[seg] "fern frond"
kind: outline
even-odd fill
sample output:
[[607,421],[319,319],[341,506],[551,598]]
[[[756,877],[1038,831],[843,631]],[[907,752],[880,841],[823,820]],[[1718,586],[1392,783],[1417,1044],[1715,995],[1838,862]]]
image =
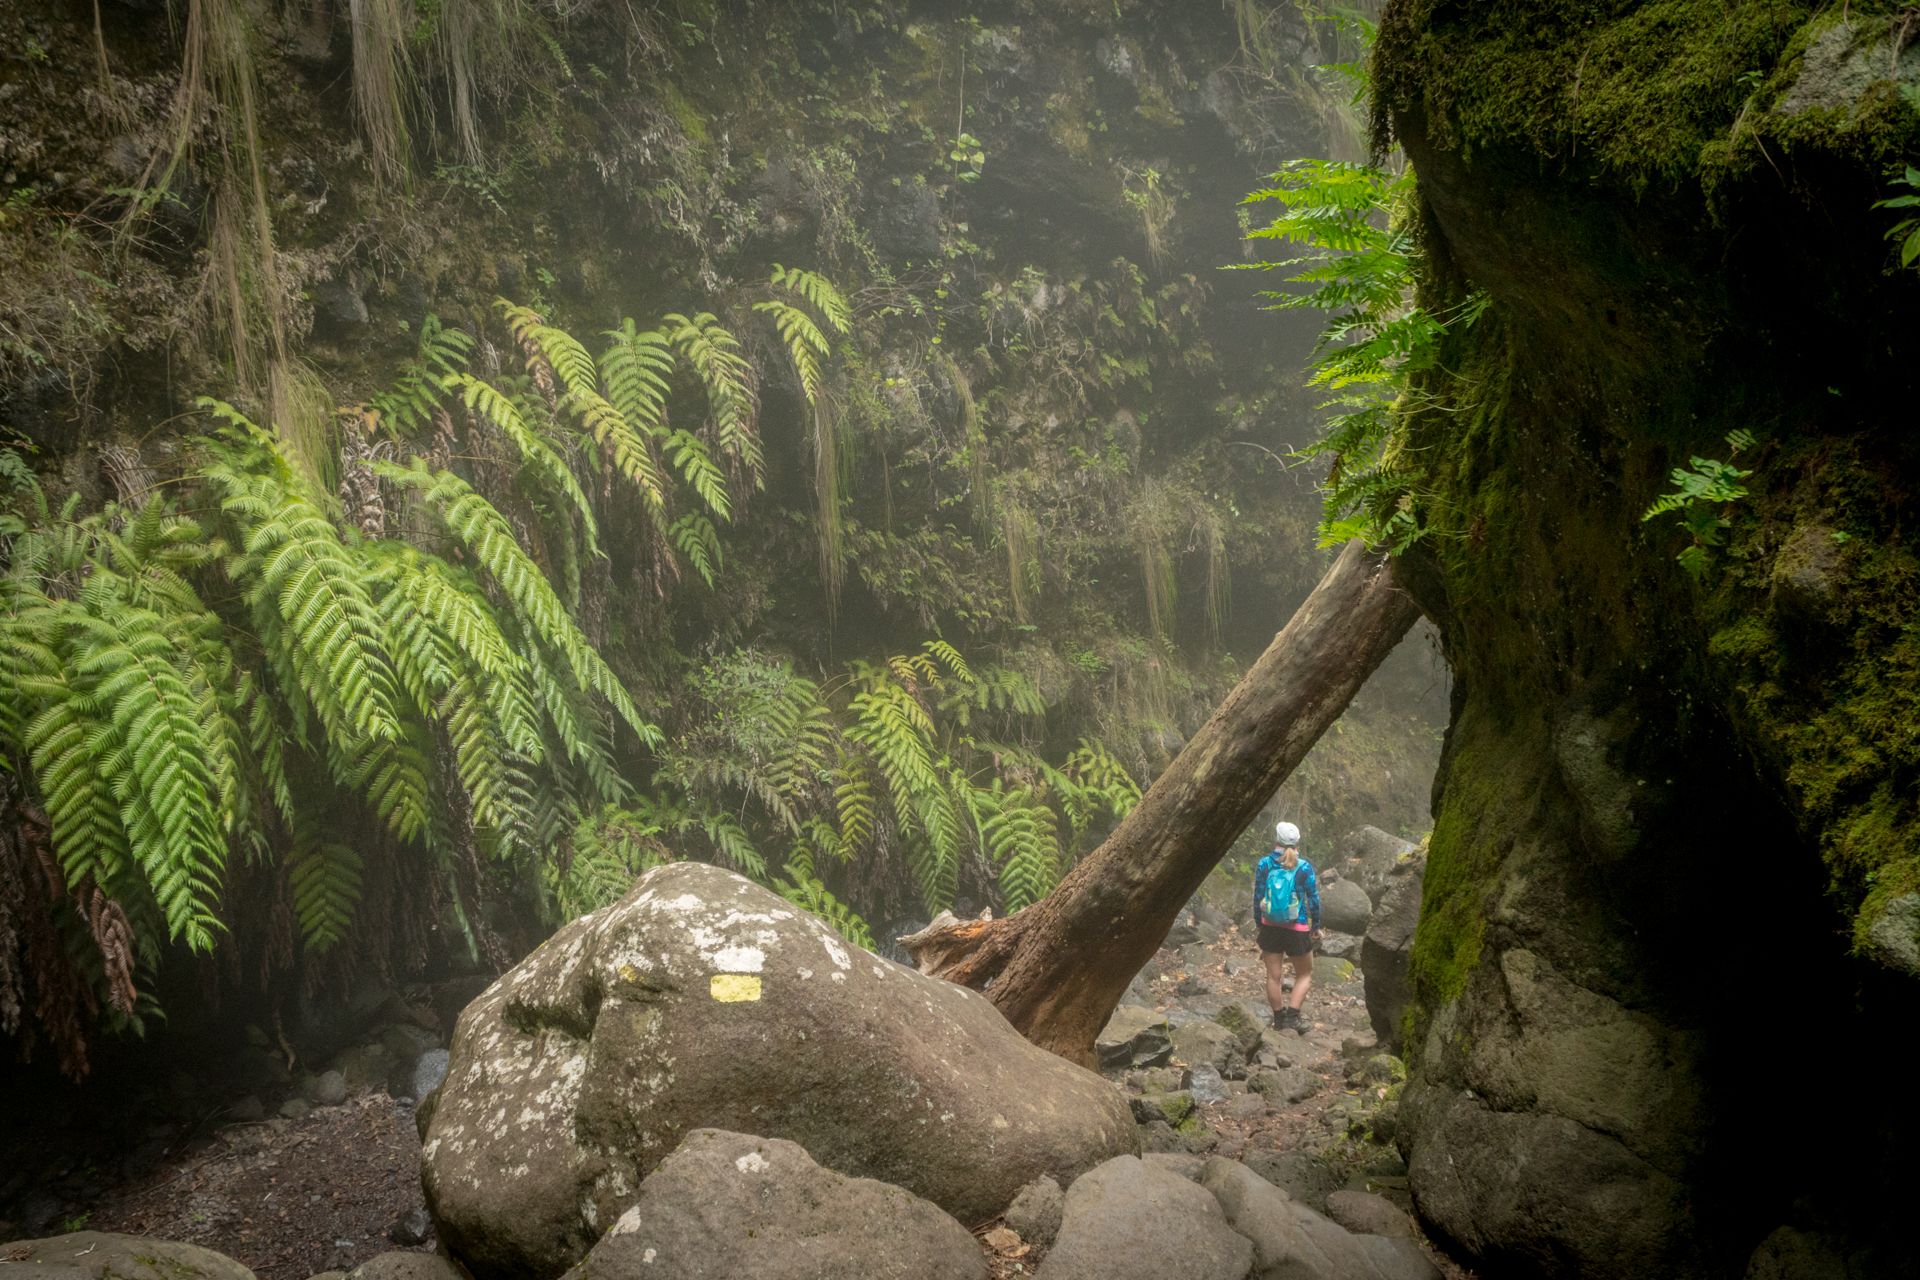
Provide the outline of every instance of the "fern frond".
[[711,521],[702,514],[695,512],[682,517],[669,528],[669,536],[674,546],[685,556],[709,587],[714,585],[716,571],[721,563],[722,549],[718,534]]
[[598,555],[598,527],[588,499],[567,463],[555,447],[528,423],[520,408],[507,396],[486,382],[469,374],[450,375],[446,380],[448,387],[458,393],[470,412],[492,425],[512,442],[526,465],[564,496],[581,519],[590,546]]
[[835,897],[819,880],[805,874],[790,863],[786,869],[791,879],[775,877],[770,886],[787,901],[818,916],[845,940],[870,952],[876,950],[874,939],[866,922],[848,906]]
[[721,452],[744,465],[756,488],[763,487],[764,456],[755,429],[759,401],[751,363],[741,353],[739,341],[710,313],[703,312],[690,317],[676,312],[664,318],[670,337],[705,389],[713,422],[715,440]]
[[549,583],[518,544],[507,521],[487,500],[451,472],[430,472],[417,458],[411,468],[376,462],[376,473],[389,480],[418,490],[448,529],[476,558],[511,601],[528,629],[565,658],[580,689],[600,694],[649,746],[658,746],[663,741],[657,728],[640,716],[627,691],[580,630]]
[[851,313],[848,304],[837,288],[822,275],[801,268],[789,268],[776,264],[770,280],[775,286],[787,288],[803,297],[835,331],[843,335],[850,334]]
[[318,842],[309,844],[293,857],[288,871],[295,916],[306,949],[315,953],[322,953],[346,936],[360,895],[362,863],[359,855],[350,847],[336,843]]
[[819,403],[823,384],[822,361],[830,350],[829,342],[816,323],[804,311],[778,299],[770,299],[754,304],[754,310],[771,316],[781,339],[787,349],[807,402],[811,407]]
[[730,520],[730,502],[723,473],[713,461],[704,443],[690,432],[675,428],[667,436],[667,453],[684,478],[718,519]]
[[629,317],[619,327],[604,334],[612,343],[599,362],[606,382],[608,398],[629,424],[655,438],[666,430],[666,408],[676,361],[671,337],[659,330],[640,331]]

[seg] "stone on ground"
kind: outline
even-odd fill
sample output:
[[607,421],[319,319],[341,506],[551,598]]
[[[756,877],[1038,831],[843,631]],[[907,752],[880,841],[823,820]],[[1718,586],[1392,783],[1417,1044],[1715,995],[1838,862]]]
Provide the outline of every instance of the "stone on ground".
[[1356,881],[1374,903],[1378,903],[1390,879],[1398,868],[1404,867],[1417,849],[1416,845],[1375,827],[1364,826],[1344,837],[1337,847],[1339,867],[1347,878]]
[[466,1280],[464,1273],[449,1260],[436,1254],[414,1251],[391,1251],[377,1255],[347,1272],[344,1280]]
[[1416,1234],[1412,1221],[1405,1211],[1383,1197],[1362,1191],[1341,1189],[1327,1195],[1327,1216],[1352,1233],[1414,1238]]
[[1276,1105],[1284,1104],[1289,1105],[1301,1102],[1321,1091],[1322,1082],[1316,1074],[1299,1067],[1290,1067],[1256,1072],[1248,1080],[1249,1087],[1267,1098]]
[[195,1245],[124,1234],[84,1231],[52,1237],[11,1242],[5,1248],[5,1273],[13,1280],[244,1280],[256,1280],[252,1271],[232,1258]]
[[1397,1045],[1401,1020],[1411,994],[1408,976],[1409,957],[1420,912],[1423,876],[1422,868],[1417,866],[1396,878],[1383,895],[1363,940],[1360,963],[1364,977],[1364,996],[1370,1023],[1381,1046]]
[[1163,1065],[1172,1057],[1171,1027],[1164,1016],[1150,1008],[1136,1005],[1120,1005],[1096,1039],[1097,1060],[1104,1071]]
[[1322,926],[1325,930],[1340,934],[1361,935],[1366,932],[1374,906],[1364,890],[1352,880],[1341,879],[1325,883],[1321,886]]
[[739,876],[705,864],[680,861],[648,872],[622,901],[568,924],[462,1013],[422,1150],[423,1182],[443,1243],[478,1272],[548,1277],[572,1267],[633,1202],[645,1177],[694,1129],[723,1128],[796,1141],[825,1167],[902,1186],[969,1223],[991,1218],[1042,1172],[1068,1178],[1138,1144],[1124,1097],[1105,1080],[1025,1041],[983,996],[880,959],[844,942],[823,923]]
[[1213,1194],[1233,1229],[1251,1241],[1254,1255],[1252,1278],[1261,1280],[1438,1280],[1439,1273],[1412,1240],[1355,1234],[1306,1207],[1241,1164],[1217,1157],[1208,1160],[1200,1184]]
[[1262,1151],[1248,1151],[1241,1162],[1258,1176],[1284,1191],[1292,1198],[1312,1208],[1324,1208],[1329,1194],[1340,1186],[1340,1180],[1326,1161],[1317,1155],[1303,1151]]
[[821,1167],[795,1143],[709,1129],[693,1130],[642,1184],[636,1197],[570,1276],[570,1280],[740,1280],[821,1280],[826,1277],[858,1277],[862,1280],[986,1280],[989,1267],[970,1233],[938,1207],[892,1184],[842,1175]]
[[1009,1206],[1004,1216],[1006,1225],[1013,1230],[1026,1242],[1041,1250],[1050,1248],[1058,1233],[1063,1217],[1065,1193],[1052,1176],[1044,1175],[1022,1189]]
[[1222,1075],[1230,1078],[1244,1073],[1246,1059],[1239,1036],[1233,1031],[1210,1019],[1198,1019],[1178,1025],[1172,1033],[1173,1057],[1190,1067],[1210,1066]]
[[1068,1190],[1060,1234],[1036,1274],[1042,1280],[1245,1280],[1254,1253],[1248,1240],[1229,1226],[1218,1202],[1206,1189],[1171,1171],[1125,1155],[1109,1161],[1076,1180]]

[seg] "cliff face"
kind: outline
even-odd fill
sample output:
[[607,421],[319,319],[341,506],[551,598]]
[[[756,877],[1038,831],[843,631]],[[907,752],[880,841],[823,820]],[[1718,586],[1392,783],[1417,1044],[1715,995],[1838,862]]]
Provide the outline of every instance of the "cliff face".
[[[1486,314],[1450,335],[1443,369],[1410,398],[1405,426],[1413,502],[1433,531],[1402,573],[1440,628],[1457,680],[1415,960],[1408,1154],[1421,1213],[1490,1269],[1603,1276],[1768,1274],[1781,1257],[1845,1258],[1875,1206],[1849,1214],[1779,1163],[1876,1175],[1914,1140],[1910,1124],[1828,1125],[1809,1115],[1809,1060],[1884,1054],[1918,1002],[1920,632],[1914,622],[1920,571],[1907,538],[1920,459],[1910,430],[1920,367],[1920,274],[1896,269],[1883,236],[1895,216],[1870,207],[1920,151],[1920,54],[1892,6],[1709,3],[1459,4],[1392,4],[1376,52],[1382,119],[1420,174],[1431,306],[1442,310],[1484,291]],[[1744,497],[1716,496],[1643,521],[1677,467],[1701,475],[1723,461],[1747,471]]]

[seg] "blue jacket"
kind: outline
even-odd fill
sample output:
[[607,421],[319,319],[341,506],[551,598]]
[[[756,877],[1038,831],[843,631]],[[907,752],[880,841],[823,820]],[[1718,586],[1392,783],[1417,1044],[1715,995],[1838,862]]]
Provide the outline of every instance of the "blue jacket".
[[1257,923],[1285,927],[1318,929],[1320,925],[1321,906],[1317,883],[1317,874],[1311,862],[1303,857],[1299,858],[1293,871],[1292,893],[1283,898],[1287,908],[1287,919],[1268,919],[1265,913],[1269,876],[1285,874],[1278,853],[1270,853],[1257,863],[1253,875],[1254,902]]

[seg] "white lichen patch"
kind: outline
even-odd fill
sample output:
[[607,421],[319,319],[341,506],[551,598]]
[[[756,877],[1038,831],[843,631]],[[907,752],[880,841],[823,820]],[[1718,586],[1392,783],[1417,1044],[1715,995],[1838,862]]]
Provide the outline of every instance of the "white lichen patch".
[[759,947],[737,945],[720,948],[712,956],[713,962],[722,973],[757,974],[763,972],[765,965],[765,953]]
[[640,1229],[641,1223],[640,1207],[636,1205],[628,1208],[608,1231],[608,1236],[617,1236],[635,1233]]
[[[833,935],[823,933],[821,941],[826,952],[837,969],[845,971],[852,967],[852,960],[846,948]],[[834,977],[838,980],[843,979],[843,975],[836,973]]]
[[770,1168],[769,1162],[757,1152],[750,1152],[735,1161],[736,1167],[744,1173],[761,1173]]

